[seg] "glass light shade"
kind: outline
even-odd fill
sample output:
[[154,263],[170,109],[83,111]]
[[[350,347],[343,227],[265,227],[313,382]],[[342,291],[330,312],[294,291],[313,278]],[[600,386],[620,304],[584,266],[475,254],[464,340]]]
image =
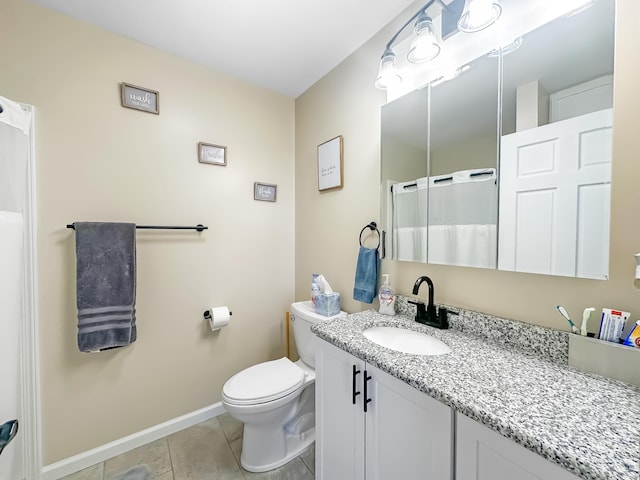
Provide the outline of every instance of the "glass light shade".
[[435,58],[440,52],[441,48],[433,31],[433,26],[431,18],[423,14],[418,17],[414,29],[415,35],[411,43],[407,58],[411,63],[421,63],[429,61]]
[[501,14],[502,9],[499,0],[467,0],[464,8],[457,25],[459,30],[463,32],[470,33],[477,32],[486,28],[493,24],[498,19]]
[[381,59],[378,76],[375,82],[375,87],[384,90],[397,85],[403,81],[395,64],[395,54],[390,49],[386,49]]

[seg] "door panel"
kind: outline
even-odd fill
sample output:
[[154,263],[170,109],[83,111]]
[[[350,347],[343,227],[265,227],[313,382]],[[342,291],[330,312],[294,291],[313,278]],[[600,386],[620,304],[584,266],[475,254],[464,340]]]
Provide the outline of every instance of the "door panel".
[[505,270],[604,279],[608,276],[611,162],[612,110],[608,109],[503,136],[501,144],[499,220],[499,268]]
[[[316,356],[316,478],[320,480],[364,480],[364,414],[362,406],[362,378],[364,371],[364,362],[322,340],[318,340],[319,347]],[[354,377],[356,392],[361,392],[355,396],[356,404],[353,404],[354,394]],[[358,373],[354,374],[353,366]]]
[[366,480],[376,480],[402,479],[409,480],[452,480],[453,425],[451,408],[439,402],[373,366],[367,365],[367,371],[371,378],[369,382],[368,395],[372,400],[368,405],[366,416]]
[[578,480],[578,477],[557,465],[530,451],[501,435],[461,414],[457,413],[456,418],[457,427],[456,438],[456,480]]

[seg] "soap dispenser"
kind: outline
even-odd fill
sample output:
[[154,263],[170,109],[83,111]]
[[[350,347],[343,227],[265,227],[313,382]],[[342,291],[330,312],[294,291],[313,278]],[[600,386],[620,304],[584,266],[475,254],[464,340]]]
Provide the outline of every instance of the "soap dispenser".
[[379,303],[379,313],[387,315],[395,315],[395,302],[396,298],[392,289],[389,283],[389,274],[383,274],[384,280],[383,284],[380,288],[378,293]]

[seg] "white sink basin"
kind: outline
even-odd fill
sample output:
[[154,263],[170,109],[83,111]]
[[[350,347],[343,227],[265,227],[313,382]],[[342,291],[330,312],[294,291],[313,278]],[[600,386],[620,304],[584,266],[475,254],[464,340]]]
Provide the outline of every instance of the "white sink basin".
[[446,354],[451,352],[451,348],[440,340],[430,335],[407,329],[402,328],[378,326],[369,328],[363,331],[363,335],[371,341],[381,346],[404,353],[408,353],[422,355],[439,355]]

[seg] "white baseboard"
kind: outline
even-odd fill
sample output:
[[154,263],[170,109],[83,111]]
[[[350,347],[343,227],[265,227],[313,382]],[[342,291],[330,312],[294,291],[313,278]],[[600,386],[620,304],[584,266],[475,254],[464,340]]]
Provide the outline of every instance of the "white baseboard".
[[171,420],[98,447],[43,467],[41,476],[41,480],[56,480],[109,459],[116,456],[189,427],[220,415],[225,412],[221,402],[212,405]]

